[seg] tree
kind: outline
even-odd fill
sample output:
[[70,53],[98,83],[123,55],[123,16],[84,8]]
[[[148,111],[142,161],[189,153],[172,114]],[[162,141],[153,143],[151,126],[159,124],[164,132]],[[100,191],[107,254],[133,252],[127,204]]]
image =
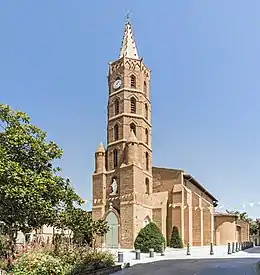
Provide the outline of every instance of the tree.
[[106,220],[101,220],[93,221],[90,213],[80,208],[76,208],[63,213],[60,218],[60,222],[57,227],[69,229],[73,232],[73,242],[82,245],[91,245],[95,243],[96,237],[100,236],[104,236],[109,230]]
[[140,249],[142,253],[143,252],[148,252],[150,251],[148,250],[153,248],[155,252],[161,252],[162,248],[162,245],[166,246],[165,245],[165,239],[163,235],[160,230],[155,223],[151,222],[150,223],[140,230],[136,238],[134,245],[135,249]]
[[257,222],[253,221],[250,223],[250,235],[258,235],[259,233],[259,226]]
[[249,215],[245,212],[242,212],[242,213],[238,211],[231,211],[227,210],[226,211],[228,214],[232,214],[237,215],[239,219],[243,221],[249,222],[252,220],[247,216]]
[[22,231],[25,234],[31,232],[31,230],[39,228],[43,225],[53,225],[61,213],[68,210],[73,209],[75,204],[80,204],[84,201],[76,194],[68,179],[65,179],[58,174],[62,170],[58,167],[53,167],[53,161],[62,158],[63,152],[54,142],[46,140],[47,136],[46,133],[30,123],[30,119],[25,113],[13,110],[7,105],[0,104],[0,209],[0,218],[4,226],[4,231],[10,238],[13,249],[15,243],[18,231]]
[[170,247],[175,248],[183,248],[183,243],[181,238],[177,227],[173,225],[172,232],[170,243]]

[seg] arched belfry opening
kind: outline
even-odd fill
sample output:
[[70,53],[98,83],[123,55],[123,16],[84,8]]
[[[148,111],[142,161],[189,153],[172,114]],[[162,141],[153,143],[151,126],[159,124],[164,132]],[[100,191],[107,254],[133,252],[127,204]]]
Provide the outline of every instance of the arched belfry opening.
[[119,101],[117,98],[114,103],[114,114],[117,115],[118,115],[120,110],[119,107]]
[[131,75],[130,78],[130,84],[131,88],[136,88],[136,79],[135,75]]
[[130,132],[132,130],[136,136],[136,124],[132,122],[130,125]]

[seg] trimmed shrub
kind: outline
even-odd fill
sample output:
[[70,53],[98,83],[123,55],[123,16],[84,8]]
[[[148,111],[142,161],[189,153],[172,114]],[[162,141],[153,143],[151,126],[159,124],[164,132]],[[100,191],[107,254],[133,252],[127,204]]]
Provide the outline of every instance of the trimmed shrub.
[[177,227],[173,225],[172,232],[170,243],[170,247],[175,248],[183,248],[183,243],[181,238]]
[[142,253],[143,252],[148,252],[150,251],[148,250],[153,248],[155,252],[161,252],[163,243],[165,247],[165,239],[163,235],[160,230],[155,223],[151,222],[143,228],[141,229],[136,238],[134,245],[135,249],[140,249]]

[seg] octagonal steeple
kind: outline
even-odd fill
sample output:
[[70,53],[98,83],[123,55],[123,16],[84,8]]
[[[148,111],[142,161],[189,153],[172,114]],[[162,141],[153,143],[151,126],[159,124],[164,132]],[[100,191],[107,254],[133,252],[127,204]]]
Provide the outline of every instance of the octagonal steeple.
[[120,58],[124,57],[123,56],[128,58],[139,59],[138,53],[134,37],[131,23],[128,20],[125,25],[124,33],[123,37],[122,46],[120,50]]

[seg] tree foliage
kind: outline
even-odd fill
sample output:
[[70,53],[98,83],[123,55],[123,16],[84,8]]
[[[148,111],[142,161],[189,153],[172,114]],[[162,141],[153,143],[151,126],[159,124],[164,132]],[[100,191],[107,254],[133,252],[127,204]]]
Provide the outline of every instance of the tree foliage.
[[183,243],[181,238],[177,227],[173,225],[172,232],[170,243],[170,247],[175,248],[183,248]]
[[253,221],[250,223],[250,235],[258,235],[259,233],[259,224],[257,222]]
[[243,221],[249,222],[252,220],[247,216],[249,215],[245,212],[233,211],[227,210],[225,211],[229,214],[232,214],[237,215],[239,219]]
[[30,119],[25,113],[13,110],[7,105],[0,104],[0,207],[0,218],[4,225],[3,230],[15,241],[19,229],[24,233],[28,233],[33,229],[38,228],[45,224],[48,225],[53,225],[61,213],[69,209],[73,209],[75,203],[81,204],[83,202],[75,192],[68,179],[65,179],[59,175],[60,167],[53,167],[53,161],[62,158],[63,151],[53,141],[47,141],[47,137],[46,133],[30,123]]
[[154,249],[155,252],[161,252],[163,244],[165,247],[165,239],[163,235],[160,230],[155,223],[151,222],[150,223],[140,230],[136,238],[134,245],[135,249],[140,249],[142,253],[143,252],[149,252],[149,249]]
[[60,218],[60,224],[58,224],[58,227],[69,229],[73,232],[73,242],[82,245],[92,245],[97,236],[104,236],[108,232],[109,228],[105,220],[101,220],[93,221],[91,213],[88,212],[80,208],[75,208],[63,213]]

